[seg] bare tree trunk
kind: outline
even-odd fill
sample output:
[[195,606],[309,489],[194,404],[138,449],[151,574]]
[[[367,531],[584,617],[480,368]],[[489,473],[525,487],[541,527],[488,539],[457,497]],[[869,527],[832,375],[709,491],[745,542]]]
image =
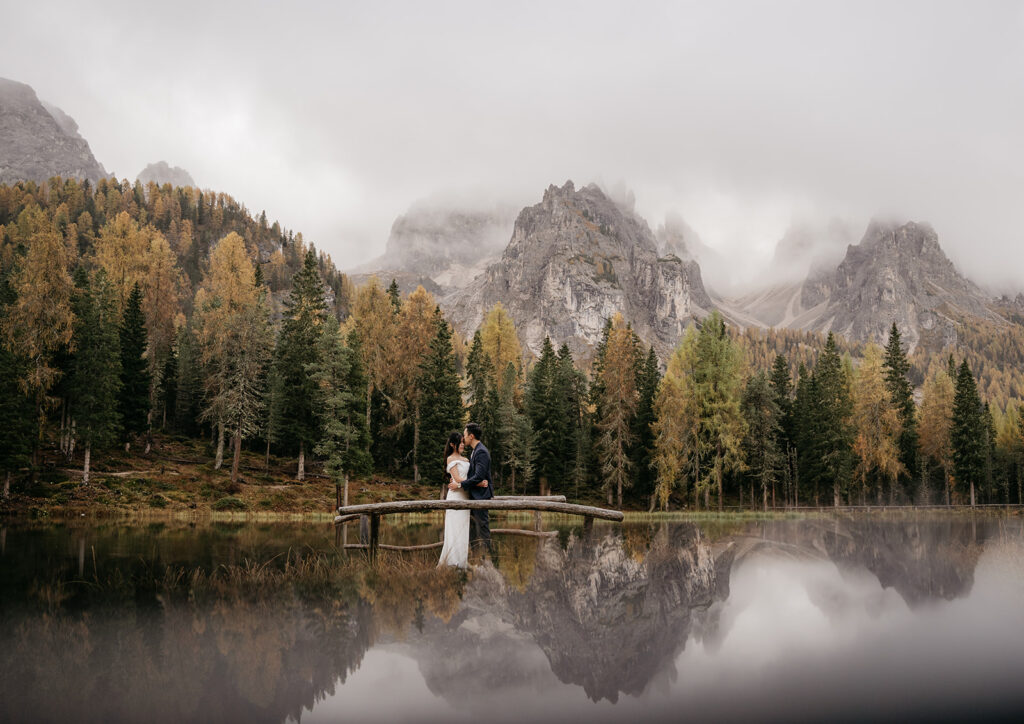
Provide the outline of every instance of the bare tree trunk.
[[945,464],[943,467],[945,486],[945,495],[946,503],[947,507],[951,505],[951,497],[950,480],[948,470],[948,468]]
[[419,401],[414,402],[413,419],[413,463],[414,483],[420,484],[420,473],[418,465],[418,457],[420,430],[420,420]]
[[621,509],[622,507],[622,478],[620,475],[617,482],[617,494],[618,508]]
[[3,499],[7,499],[10,497],[10,493],[11,471],[7,471],[5,477],[3,488],[3,493],[2,495]]
[[839,482],[838,477],[834,482],[833,487],[834,503],[834,507],[838,508],[840,505],[840,493]]
[[83,475],[82,484],[88,484],[89,480],[90,467],[91,447],[91,443],[87,441],[85,445]]
[[[763,510],[766,511],[768,510],[768,485],[762,485],[763,491]],[[774,499],[774,491],[773,493],[773,501]]]
[[269,460],[271,443],[268,435],[266,442],[265,467],[265,473],[269,475]]
[[799,479],[798,462],[795,450],[793,450],[792,462],[793,478],[792,482],[793,486],[794,503],[794,507],[799,507]]
[[69,463],[73,459],[77,440],[76,435],[76,430],[77,426],[76,421],[72,418],[70,425],[69,437],[70,436],[68,455],[68,459]]
[[305,456],[304,441],[300,441],[300,448],[299,452],[297,474],[296,479],[300,481],[304,481],[305,471]]
[[223,423],[217,423],[216,427],[217,433],[217,441],[215,459],[214,469],[218,470],[222,467],[224,450],[224,427]]
[[238,474],[240,455],[240,451],[241,435],[240,430],[236,430],[233,434],[233,456],[231,472],[231,481],[234,485],[238,480]]
[[349,503],[349,477],[346,472],[344,475],[344,483],[342,505],[347,507]]
[[[368,433],[371,431],[371,407],[373,387],[373,383],[368,378],[366,392],[366,429]],[[370,451],[370,434],[368,434],[366,444],[366,450]]]
[[972,508],[975,507],[975,485],[973,477],[970,482],[970,505]]
[[60,423],[59,446],[60,451],[66,455],[67,445],[66,441],[67,423],[66,425],[67,408],[68,404],[66,399],[62,399]]

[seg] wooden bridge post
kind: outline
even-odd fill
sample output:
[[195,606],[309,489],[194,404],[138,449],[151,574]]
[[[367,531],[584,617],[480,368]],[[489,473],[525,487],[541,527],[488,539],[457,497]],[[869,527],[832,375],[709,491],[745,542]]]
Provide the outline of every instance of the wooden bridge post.
[[378,551],[379,543],[379,535],[380,515],[374,514],[370,516],[370,532],[369,555],[371,560],[375,559]]

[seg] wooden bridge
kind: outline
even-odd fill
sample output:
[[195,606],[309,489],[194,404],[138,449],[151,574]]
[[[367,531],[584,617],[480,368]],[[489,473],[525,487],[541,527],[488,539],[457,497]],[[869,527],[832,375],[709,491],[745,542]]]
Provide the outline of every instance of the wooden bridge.
[[547,512],[583,516],[585,529],[591,528],[594,519],[600,519],[621,522],[625,515],[620,511],[567,503],[565,496],[496,496],[489,500],[414,500],[343,506],[338,508],[334,523],[340,525],[365,516],[369,518],[369,544],[346,544],[346,548],[368,548],[372,557],[380,548],[399,550],[417,550],[443,546],[441,542],[415,546],[392,546],[379,544],[380,517],[390,514],[454,510],[534,511],[536,526],[534,531],[511,529],[492,529],[491,534],[503,534],[543,536],[557,535],[557,533],[540,531],[540,513]]

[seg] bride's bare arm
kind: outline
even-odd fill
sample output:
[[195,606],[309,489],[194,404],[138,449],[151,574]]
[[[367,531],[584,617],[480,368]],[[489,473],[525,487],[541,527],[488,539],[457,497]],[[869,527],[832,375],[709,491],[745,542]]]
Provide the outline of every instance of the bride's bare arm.
[[459,465],[451,465],[451,461],[449,461],[449,467],[448,471],[452,478],[454,482],[461,484],[465,478],[459,475]]

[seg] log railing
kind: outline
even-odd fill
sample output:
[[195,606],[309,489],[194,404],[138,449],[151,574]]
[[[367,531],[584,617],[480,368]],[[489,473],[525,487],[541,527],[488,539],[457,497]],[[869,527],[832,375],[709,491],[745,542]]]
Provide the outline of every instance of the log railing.
[[[336,525],[367,516],[369,520],[369,543],[357,545],[368,548],[372,557],[379,548],[409,550],[432,548],[440,544],[429,544],[422,546],[405,547],[385,546],[379,543],[380,519],[382,515],[450,510],[534,511],[538,519],[540,513],[545,512],[584,516],[584,527],[589,529],[594,519],[600,519],[621,522],[624,517],[623,512],[590,506],[566,503],[564,496],[496,496],[489,500],[421,500],[399,501],[344,506],[337,509],[338,514],[334,521]],[[491,533],[547,534],[542,531],[517,531],[509,529],[494,529]]]

